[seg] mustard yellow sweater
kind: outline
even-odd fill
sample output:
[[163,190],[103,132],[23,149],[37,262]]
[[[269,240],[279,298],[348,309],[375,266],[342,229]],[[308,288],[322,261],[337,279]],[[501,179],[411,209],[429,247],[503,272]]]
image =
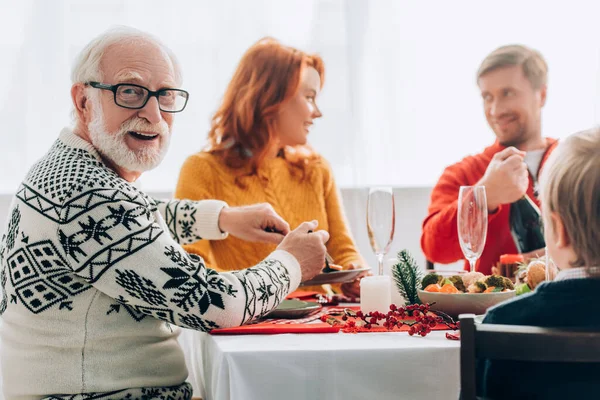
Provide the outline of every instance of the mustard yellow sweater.
[[[278,214],[288,222],[292,230],[305,221],[318,220],[318,229],[327,230],[331,236],[326,248],[336,263],[346,268],[351,264],[365,265],[350,234],[344,213],[339,192],[329,165],[322,159],[313,162],[307,167],[304,179],[293,174],[287,161],[282,157],[266,160],[255,175],[240,178],[245,187],[238,186],[235,181],[236,171],[226,166],[220,158],[207,152],[200,152],[189,157],[182,167],[175,193],[175,198],[196,200],[207,199],[216,199],[225,201],[231,206],[239,206],[265,202],[270,203]],[[184,247],[189,252],[202,256],[208,266],[220,271],[241,270],[256,264],[267,256],[275,249],[276,245],[251,243],[230,236],[224,240],[214,241],[202,240]]]

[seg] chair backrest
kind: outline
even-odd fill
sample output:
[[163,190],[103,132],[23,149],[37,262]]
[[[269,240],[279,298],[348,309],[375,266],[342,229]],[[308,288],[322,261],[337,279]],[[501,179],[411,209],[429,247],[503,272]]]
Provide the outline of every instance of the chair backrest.
[[476,399],[476,359],[509,360],[518,361],[581,363],[600,363],[600,332],[565,329],[545,328],[530,326],[484,324],[475,323],[475,314],[461,314],[460,320],[461,356],[460,360],[461,376],[461,400],[467,400]]

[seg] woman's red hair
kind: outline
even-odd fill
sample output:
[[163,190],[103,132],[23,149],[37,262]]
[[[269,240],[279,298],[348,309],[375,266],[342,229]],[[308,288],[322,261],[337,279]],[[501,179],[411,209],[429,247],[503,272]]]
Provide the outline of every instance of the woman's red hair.
[[[324,65],[322,59],[317,55],[306,53],[291,47],[285,46],[271,38],[263,38],[249,48],[243,56],[227,88],[221,105],[213,117],[209,137],[209,152],[220,155],[228,166],[234,168],[250,167],[250,175],[255,173],[259,165],[265,158],[277,136],[277,117],[283,104],[294,96],[299,88],[302,71],[307,67],[313,67],[319,73],[322,87],[324,80]],[[289,162],[302,169],[307,160],[312,157],[312,151],[297,152],[305,155]]]

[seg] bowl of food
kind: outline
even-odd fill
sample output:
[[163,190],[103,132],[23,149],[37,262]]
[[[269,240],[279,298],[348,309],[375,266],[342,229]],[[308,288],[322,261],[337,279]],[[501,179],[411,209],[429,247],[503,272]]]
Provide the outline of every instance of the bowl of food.
[[431,304],[431,309],[443,312],[453,317],[463,313],[484,314],[488,308],[515,296],[514,284],[508,278],[496,275],[487,276],[478,272],[471,272],[463,274],[445,277],[435,273],[426,275],[421,282],[422,286],[418,293],[421,302]]

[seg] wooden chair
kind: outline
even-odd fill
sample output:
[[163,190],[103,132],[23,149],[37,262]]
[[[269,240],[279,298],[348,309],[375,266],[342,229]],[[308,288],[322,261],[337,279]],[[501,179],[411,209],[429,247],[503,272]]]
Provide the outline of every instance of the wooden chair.
[[460,314],[460,327],[461,347],[460,352],[461,400],[469,400],[476,399],[476,358],[500,360],[546,362],[585,363],[600,363],[600,331],[579,331],[564,329],[545,328],[529,326],[482,324],[476,324],[474,320],[475,314]]

